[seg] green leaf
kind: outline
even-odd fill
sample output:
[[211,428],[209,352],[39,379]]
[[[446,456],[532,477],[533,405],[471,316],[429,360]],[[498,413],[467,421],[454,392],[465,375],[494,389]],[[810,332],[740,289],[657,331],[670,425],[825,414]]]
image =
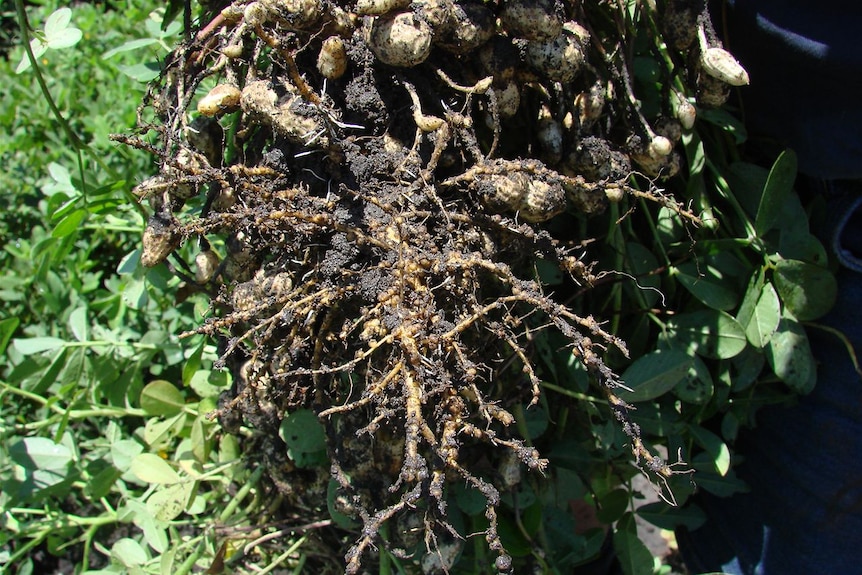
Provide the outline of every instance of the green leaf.
[[61,219],[54,228],[51,233],[51,236],[55,238],[59,238],[68,236],[77,231],[80,227],[83,221],[87,218],[88,214],[86,209],[79,208],[71,212]]
[[87,483],[86,492],[87,496],[95,500],[98,500],[108,495],[111,489],[116,482],[122,475],[121,471],[112,466],[107,466],[96,474],[92,476]]
[[0,354],[4,353],[7,347],[9,341],[19,325],[21,321],[16,317],[11,317],[1,320],[0,321]]
[[188,386],[196,372],[200,371],[201,365],[201,359],[206,342],[206,340],[202,339],[199,345],[196,346],[183,367],[182,376],[182,380],[184,385]]
[[620,389],[618,394],[624,400],[630,402],[646,401],[657,398],[672,389],[685,378],[692,364],[692,358],[680,351],[672,350],[657,350],[639,358],[628,367],[621,377],[626,386],[630,388],[631,392]]
[[137,527],[143,531],[145,541],[155,550],[161,553],[168,547],[168,539],[165,531],[166,523],[156,519],[146,505],[146,504],[136,500],[128,500],[123,507],[119,509],[122,521],[127,522],[131,519]]
[[597,517],[601,523],[609,525],[622,517],[629,505],[631,498],[629,492],[624,489],[616,489],[604,495],[600,498],[597,514]]
[[543,405],[539,404],[534,406],[525,406],[524,412],[525,418],[525,423],[529,437],[527,439],[533,440],[542,435],[547,429],[549,425],[549,415],[546,408]]
[[752,347],[747,347],[743,352],[733,358],[732,362],[735,372],[732,377],[732,389],[735,393],[741,391],[755,382],[763,369],[766,360],[763,352]]
[[140,403],[141,407],[148,415],[163,416],[170,416],[179,414],[185,406],[185,401],[181,392],[172,383],[162,380],[155,380],[146,385],[142,391],[140,397]]
[[534,262],[535,264],[538,277],[542,285],[558,285],[562,283],[564,279],[564,276],[558,264],[549,261],[538,257]]
[[774,280],[778,293],[788,310],[800,321],[809,321],[820,317],[825,314],[833,307],[837,294],[837,283],[835,277],[828,269],[812,264],[796,260],[781,260],[776,265],[774,276]]
[[761,296],[762,290],[765,283],[765,274],[763,268],[757,268],[751,275],[743,298],[736,316],[737,321],[745,328],[750,322],[754,314],[754,310]]
[[46,18],[44,27],[45,35],[49,37],[65,30],[69,25],[71,21],[72,11],[67,7],[63,7],[56,10]]
[[140,566],[146,563],[149,559],[147,552],[137,541],[129,538],[124,538],[115,542],[111,548],[111,558],[127,568]]
[[759,349],[763,348],[770,340],[777,329],[781,318],[781,309],[779,297],[771,282],[763,286],[758,300],[746,329],[746,337],[751,344]]
[[162,449],[177,435],[184,425],[188,415],[184,413],[180,413],[172,417],[166,419],[152,418],[147,419],[144,428],[143,438],[146,444],[152,449]]
[[733,162],[726,176],[734,196],[747,213],[753,218],[756,214],[770,171],[759,165],[745,162]]
[[53,162],[48,165],[49,176],[54,181],[42,186],[41,190],[46,196],[51,196],[61,192],[70,197],[76,195],[76,189],[71,179],[71,175],[67,168],[60,164]]
[[640,243],[634,242],[627,242],[625,247],[626,261],[629,273],[636,279],[635,289],[639,289],[648,307],[654,305],[661,295],[659,290],[661,286],[661,281],[659,275],[651,273],[659,268],[658,260],[652,252]]
[[38,337],[22,339],[15,339],[12,344],[16,351],[24,355],[31,355],[48,351],[55,350],[63,346],[66,342],[58,337]]
[[102,55],[102,59],[106,60],[117,54],[129,51],[131,51],[158,43],[158,40],[154,38],[140,38],[125,42],[125,43],[106,52]]
[[695,312],[680,314],[667,324],[668,336],[669,343],[674,344],[704,357],[715,359],[729,359],[740,353],[747,346],[747,340],[742,326],[731,316],[724,311],[714,310],[701,310]]
[[684,379],[673,388],[673,392],[678,398],[687,403],[701,405],[707,403],[713,395],[714,390],[714,386],[712,378],[708,368],[704,362],[697,356],[692,356],[692,364]]
[[704,428],[696,425],[690,425],[688,428],[692,436],[698,444],[702,447],[711,458],[714,465],[715,469],[721,476],[725,476],[729,470],[731,461],[729,448],[719,436]]
[[82,39],[83,35],[82,30],[72,27],[54,33],[50,35],[46,34],[49,48],[57,50],[71,47],[78,43]]
[[781,153],[770,170],[759,205],[755,221],[755,229],[759,237],[763,237],[775,224],[787,196],[791,195],[797,172],[797,161],[795,153],[788,149]]
[[65,469],[73,459],[73,454],[66,446],[56,443],[50,439],[42,437],[28,437],[16,442],[9,446],[8,451],[10,458],[16,463],[29,470],[42,470],[55,471]]
[[736,292],[733,286],[723,275],[721,271],[705,262],[687,262],[675,268],[674,277],[696,298],[709,308],[727,311],[736,307],[738,300]]
[[[30,43],[31,50],[35,59],[38,60],[48,49],[47,43],[38,37],[32,39]],[[30,69],[31,67],[31,62],[26,52],[22,57],[22,59],[16,68],[15,73],[20,74]]]
[[732,135],[736,143],[740,144],[746,141],[747,137],[745,126],[737,116],[732,114],[723,107],[718,108],[698,108],[698,119],[711,123]]
[[660,501],[656,501],[639,507],[636,511],[637,515],[646,521],[664,530],[673,530],[677,527],[684,526],[691,530],[695,530],[705,523],[706,516],[702,509],[696,505],[691,503],[683,506],[672,506]]
[[137,441],[130,439],[125,439],[111,443],[110,453],[112,462],[115,468],[123,472],[125,472],[129,470],[134,459],[143,452],[143,446]]
[[523,534],[514,520],[507,515],[502,514],[498,516],[498,533],[502,544],[510,556],[517,557],[524,557],[530,555],[531,549],[530,543]]
[[326,436],[322,425],[314,412],[307,409],[302,409],[289,414],[281,423],[279,435],[292,451],[308,453],[317,452],[326,448]]
[[807,393],[811,391],[816,375],[815,362],[806,333],[801,325],[791,317],[785,315],[781,320],[778,328],[765,349],[767,361],[776,375],[791,388],[800,393]]
[[155,79],[160,73],[160,67],[158,62],[147,62],[133,65],[118,65],[117,67],[122,73],[139,82],[143,83],[147,83]]
[[613,536],[614,548],[624,575],[653,575],[654,566],[655,562],[652,555],[637,535],[633,514],[627,514],[617,523]]
[[163,459],[157,455],[150,453],[141,453],[133,459],[130,468],[131,471],[137,478],[146,483],[153,484],[173,484],[181,481],[179,474]]
[[656,226],[657,237],[660,243],[667,246],[682,239],[685,233],[685,227],[682,221],[682,217],[670,208],[663,206],[659,209],[657,217]]
[[89,338],[89,326],[86,307],[79,307],[70,313],[69,323],[70,329],[76,340],[81,341],[87,341]]
[[180,515],[185,509],[189,501],[193,494],[195,482],[189,481],[177,483],[161,487],[154,492],[147,500],[147,508],[156,520],[161,521],[171,521]]
[[700,454],[693,459],[692,467],[698,470],[694,475],[694,479],[698,487],[720,497],[727,497],[734,494],[748,491],[748,486],[741,480],[737,477],[732,468],[724,477],[714,471],[714,463],[708,454]]
[[144,308],[148,300],[148,296],[146,292],[146,280],[143,278],[132,278],[122,291],[122,301],[131,308],[136,310]]
[[140,249],[135,249],[122,258],[116,270],[118,274],[122,275],[129,274],[133,274],[139,266],[141,251]]

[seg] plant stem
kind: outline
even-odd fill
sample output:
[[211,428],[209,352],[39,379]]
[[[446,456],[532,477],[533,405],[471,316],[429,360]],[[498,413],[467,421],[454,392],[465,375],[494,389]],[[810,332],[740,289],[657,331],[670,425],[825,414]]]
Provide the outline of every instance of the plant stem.
[[264,468],[259,466],[251,475],[246,483],[244,483],[219,516],[219,522],[226,522],[236,510],[241,502],[258,482],[262,476]]
[[595,404],[607,404],[607,400],[570,390],[555,384],[543,381],[541,384],[542,387],[579,400],[588,401]]

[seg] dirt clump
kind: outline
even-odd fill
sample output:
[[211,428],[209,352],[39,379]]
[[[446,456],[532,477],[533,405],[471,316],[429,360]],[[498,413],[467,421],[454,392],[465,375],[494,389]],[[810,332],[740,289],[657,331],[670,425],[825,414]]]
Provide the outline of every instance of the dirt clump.
[[[347,573],[356,573],[388,521],[409,525],[420,548],[424,572],[447,570],[462,534],[450,523],[447,508],[453,484],[469,484],[484,496],[487,527],[482,531],[497,571],[508,571],[513,565],[496,529],[501,484],[482,468],[513,457],[516,465],[540,474],[549,462],[515,431],[511,405],[537,402],[542,387],[529,342],[534,329],[556,329],[602,390],[629,437],[636,458],[664,470],[643,445],[615,391],[622,384],[601,359],[605,349],[626,347],[593,316],[579,314],[546,293],[534,264],[539,259],[559,269],[572,284],[587,287],[596,279],[579,242],[556,239],[545,224],[561,214],[595,215],[626,194],[640,193],[681,210],[672,200],[628,186],[638,164],[647,166],[650,177],[664,177],[680,161],[673,142],[657,133],[636,106],[625,49],[635,32],[606,19],[626,16],[610,5],[588,8],[574,2],[346,1],[237,1],[205,16],[195,33],[171,55],[140,112],[141,133],[154,132],[157,144],[126,135],[117,139],[156,153],[163,167],[157,178],[137,190],[154,211],[144,236],[143,263],[150,266],[165,262],[183,242],[199,244],[198,270],[188,269],[188,281],[212,296],[212,314],[197,331],[221,339],[222,364],[234,367],[234,386],[222,396],[218,417],[228,431],[247,423],[258,431],[277,487],[297,498],[288,473],[294,464],[276,455],[280,422],[296,410],[311,409],[326,430],[327,451],[341,510],[363,524],[345,556]],[[701,49],[676,26],[673,38],[688,51]],[[674,116],[673,98],[667,95],[664,113]],[[643,20],[660,22],[660,15],[647,13]],[[313,493],[323,489],[315,475]]]

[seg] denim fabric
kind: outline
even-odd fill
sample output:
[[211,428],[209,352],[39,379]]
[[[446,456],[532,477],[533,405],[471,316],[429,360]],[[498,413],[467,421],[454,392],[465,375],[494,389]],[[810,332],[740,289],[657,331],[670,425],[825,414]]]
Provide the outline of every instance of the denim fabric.
[[[862,382],[844,345],[833,335],[814,328],[807,329],[818,366],[818,383],[814,390],[791,408],[768,407],[759,414],[756,429],[740,435],[735,450],[745,458],[737,473],[750,487],[749,493],[723,499],[704,493],[695,498],[710,519],[701,529],[690,531],[681,530],[676,534],[684,558],[691,573],[723,572],[735,575],[781,575],[803,573],[810,575],[849,575],[862,573],[862,454]],[[832,197],[833,226],[824,237],[847,266],[838,271],[839,295],[834,310],[817,322],[843,332],[858,352],[862,353],[862,256],[862,213],[859,209],[861,196],[839,189]]]
[[800,171],[812,176],[830,179],[862,178],[862,79],[862,52],[858,29],[862,16],[862,2],[854,0],[711,0],[713,19],[720,34],[727,30],[727,46],[746,68],[752,83],[734,92],[741,97],[746,126],[753,137],[768,137],[798,152]]

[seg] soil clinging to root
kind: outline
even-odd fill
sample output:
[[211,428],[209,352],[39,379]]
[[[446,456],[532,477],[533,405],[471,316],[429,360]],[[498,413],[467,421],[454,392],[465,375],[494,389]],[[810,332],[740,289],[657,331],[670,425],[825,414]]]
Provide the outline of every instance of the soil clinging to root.
[[[485,496],[486,540],[498,571],[509,571],[512,562],[497,534],[500,483],[474,467],[477,452],[496,462],[511,458],[539,474],[548,462],[515,432],[511,405],[538,401],[541,386],[529,340],[536,329],[557,329],[607,397],[640,462],[661,475],[670,468],[646,449],[615,390],[622,384],[601,358],[610,346],[625,353],[625,345],[591,315],[580,315],[545,292],[535,269],[537,259],[557,268],[585,290],[595,280],[593,263],[582,258],[584,238],[556,239],[545,223],[562,213],[594,215],[627,194],[646,196],[688,213],[654,191],[637,191],[628,185],[636,170],[653,178],[673,175],[681,160],[674,143],[693,120],[694,107],[678,88],[668,90],[661,121],[648,122],[636,106],[625,48],[632,43],[629,15],[611,6],[584,6],[568,2],[485,2],[362,0],[356,3],[315,0],[236,2],[204,17],[194,35],[171,55],[140,112],[140,130],[157,138],[117,137],[158,156],[161,171],[135,189],[153,210],[143,238],[142,264],[150,267],[167,261],[194,286],[211,294],[213,315],[196,331],[221,339],[222,363],[234,370],[234,387],[223,394],[217,417],[228,431],[250,425],[263,448],[250,455],[262,459],[281,492],[303,507],[326,497],[326,480],[288,461],[277,433],[286,414],[312,409],[324,426],[341,511],[362,521],[360,532],[345,556],[347,573],[357,573],[389,520],[412,523],[430,557],[424,570],[447,569],[439,540],[461,538],[446,514],[451,485],[467,482]],[[642,22],[672,32],[679,52],[679,85],[724,84],[704,70],[696,55],[717,46],[699,3],[670,2],[664,13],[645,12]],[[200,249],[185,271],[172,253],[191,241]]]

